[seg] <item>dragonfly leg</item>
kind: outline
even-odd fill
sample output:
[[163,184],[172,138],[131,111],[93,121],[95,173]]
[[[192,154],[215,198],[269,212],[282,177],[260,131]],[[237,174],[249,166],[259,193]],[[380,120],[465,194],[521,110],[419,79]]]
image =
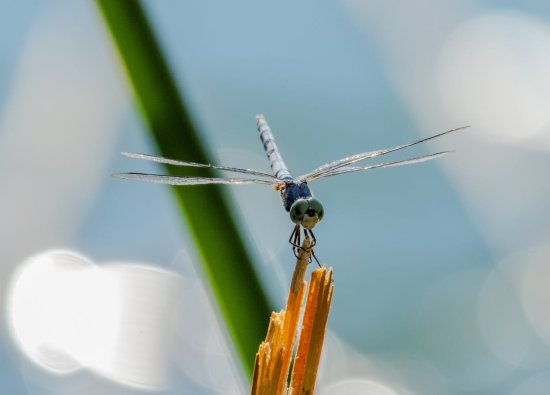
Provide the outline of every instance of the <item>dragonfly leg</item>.
[[301,248],[300,243],[300,226],[296,225],[293,230],[289,238],[289,242],[293,247],[293,251],[295,256],[298,258],[299,249]]
[[302,247],[301,248],[302,240],[301,242],[300,228],[301,227],[297,226],[296,235],[296,239],[295,243],[297,247],[295,249],[295,256],[297,257],[299,256],[299,252]]
[[320,263],[314,252],[313,248],[316,244],[316,238],[311,229],[304,229],[304,233],[306,238],[308,237],[308,233],[310,235],[312,239],[311,251],[310,263],[312,259],[311,258],[313,258],[319,267],[321,267]]
[[292,233],[290,235],[289,240],[288,240],[291,245],[293,245],[293,247],[296,247],[295,241],[296,237],[296,234],[295,236],[298,226],[297,224],[293,229]]
[[[307,231],[311,237],[313,241],[311,248],[312,246],[313,248],[316,244],[316,238],[311,229],[308,230],[304,229],[304,233],[305,232]],[[306,232],[306,237],[307,237],[307,233]]]
[[[315,254],[313,248],[311,251],[311,256],[313,257],[319,268],[321,268],[320,262],[319,261]],[[310,261],[311,263],[311,258]]]
[[[293,230],[289,238],[289,242],[292,246],[293,252],[298,259],[299,251],[304,248],[301,245],[301,229],[300,225],[296,225]],[[321,267],[320,263],[314,252],[312,248],[316,245],[316,239],[312,231],[304,228],[303,230],[304,234],[304,238],[311,237],[313,241],[311,247],[310,252],[311,250],[310,262],[314,259],[318,266]]]

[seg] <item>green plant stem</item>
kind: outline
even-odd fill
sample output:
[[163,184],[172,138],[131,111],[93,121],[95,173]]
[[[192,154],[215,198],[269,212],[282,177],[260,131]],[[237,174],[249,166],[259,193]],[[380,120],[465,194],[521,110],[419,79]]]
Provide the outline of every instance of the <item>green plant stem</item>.
[[[223,191],[217,186],[190,186],[172,188],[193,235],[206,274],[225,322],[247,373],[252,374],[255,353],[265,333],[271,309],[260,285],[232,215],[232,211]],[[211,163],[210,157],[200,139],[161,52],[140,2],[136,0],[96,0],[121,57],[142,112],[162,156],[196,162]],[[184,173],[188,175],[213,176],[212,172],[200,169]],[[173,175],[183,175],[183,169],[173,167],[166,170]],[[144,209],[156,209],[149,206]]]

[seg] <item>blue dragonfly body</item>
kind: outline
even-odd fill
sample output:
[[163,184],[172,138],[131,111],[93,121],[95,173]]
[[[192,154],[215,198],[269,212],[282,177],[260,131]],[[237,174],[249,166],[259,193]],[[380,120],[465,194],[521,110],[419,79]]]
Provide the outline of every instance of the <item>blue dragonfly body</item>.
[[415,157],[407,159],[375,164],[364,166],[354,166],[359,162],[375,158],[419,144],[465,128],[461,127],[453,129],[418,140],[391,148],[355,154],[321,166],[310,172],[296,178],[292,176],[284,162],[275,142],[272,132],[263,115],[259,114],[256,118],[259,134],[271,168],[272,174],[257,170],[197,163],[176,160],[143,154],[122,152],[124,156],[170,165],[205,168],[242,174],[248,177],[200,177],[174,176],[140,173],[117,173],[112,175],[119,178],[173,185],[235,184],[259,184],[272,185],[280,194],[283,208],[288,212],[294,227],[289,239],[295,254],[299,252],[301,239],[300,232],[303,228],[304,237],[312,236],[314,246],[316,241],[312,230],[319,221],[323,218],[324,210],[320,201],[313,196],[309,183],[321,178],[354,172],[418,163],[437,158],[452,151],[444,151]]

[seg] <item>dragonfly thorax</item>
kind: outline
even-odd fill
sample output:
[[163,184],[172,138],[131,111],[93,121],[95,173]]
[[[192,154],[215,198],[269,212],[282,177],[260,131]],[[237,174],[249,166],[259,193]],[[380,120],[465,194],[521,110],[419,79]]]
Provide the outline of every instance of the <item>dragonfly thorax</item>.
[[282,204],[286,211],[290,212],[292,205],[299,199],[307,199],[313,196],[311,191],[306,181],[299,181],[292,179],[279,184],[278,189],[280,193]]

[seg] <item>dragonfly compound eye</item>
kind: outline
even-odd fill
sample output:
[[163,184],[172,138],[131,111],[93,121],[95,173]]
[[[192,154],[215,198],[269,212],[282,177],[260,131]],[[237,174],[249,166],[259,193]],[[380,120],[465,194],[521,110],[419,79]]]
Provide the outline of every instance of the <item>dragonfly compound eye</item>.
[[324,213],[324,211],[323,206],[319,200],[314,198],[311,198],[308,200],[309,204],[309,210],[307,211],[312,211],[317,214],[319,222],[323,217]]
[[301,224],[302,221],[309,207],[309,204],[307,200],[303,199],[297,199],[292,205],[290,209],[290,216],[292,221],[297,224]]
[[313,198],[307,199],[308,207],[305,214],[302,219],[301,224],[305,229],[313,229],[318,222],[322,219],[323,213],[323,208],[321,204],[318,200]]

